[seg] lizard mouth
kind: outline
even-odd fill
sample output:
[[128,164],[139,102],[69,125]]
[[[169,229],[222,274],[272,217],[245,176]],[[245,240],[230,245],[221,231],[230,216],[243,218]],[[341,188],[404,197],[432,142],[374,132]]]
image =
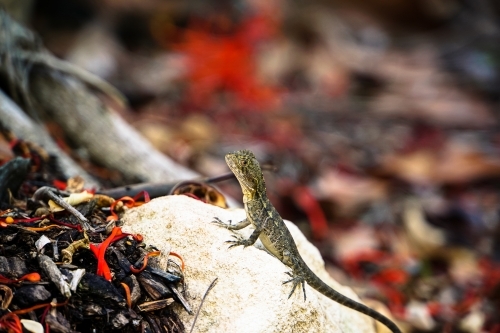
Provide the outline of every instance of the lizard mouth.
[[244,176],[242,171],[237,167],[237,163],[233,160],[234,158],[234,154],[230,153],[228,153],[225,157],[226,162],[228,166],[233,173],[236,177],[240,184],[244,193],[245,194],[249,194],[253,192],[254,192],[254,188]]
[[226,162],[231,171],[236,174],[236,170],[237,170],[235,163],[233,159],[233,154],[229,153],[225,155],[225,158]]

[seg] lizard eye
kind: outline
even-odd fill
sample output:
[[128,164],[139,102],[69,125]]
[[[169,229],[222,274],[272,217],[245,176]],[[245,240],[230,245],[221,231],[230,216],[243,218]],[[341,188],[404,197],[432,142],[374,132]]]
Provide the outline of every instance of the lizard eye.
[[247,160],[243,160],[241,163],[242,166],[246,166],[247,164]]

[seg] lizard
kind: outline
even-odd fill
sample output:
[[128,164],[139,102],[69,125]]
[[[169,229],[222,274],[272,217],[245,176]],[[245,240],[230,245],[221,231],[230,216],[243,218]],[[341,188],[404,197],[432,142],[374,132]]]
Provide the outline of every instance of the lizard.
[[324,282],[308,267],[299,253],[293,237],[279,214],[268,198],[263,173],[255,156],[250,150],[240,150],[235,152],[226,154],[225,159],[227,164],[239,182],[243,193],[243,200],[246,218],[237,224],[225,223],[215,216],[213,223],[230,230],[239,230],[251,225],[255,228],[250,237],[246,239],[241,236],[233,235],[235,239],[225,242],[231,244],[229,248],[241,245],[245,247],[253,245],[259,238],[267,250],[280,260],[284,264],[290,268],[292,272],[287,272],[291,279],[282,283],[292,283],[292,289],[288,297],[290,298],[298,286],[301,286],[306,300],[305,286],[306,282],[320,293],[340,304],[371,317],[385,325],[394,333],[402,333],[395,323],[380,313],[361,303],[357,302],[338,292]]

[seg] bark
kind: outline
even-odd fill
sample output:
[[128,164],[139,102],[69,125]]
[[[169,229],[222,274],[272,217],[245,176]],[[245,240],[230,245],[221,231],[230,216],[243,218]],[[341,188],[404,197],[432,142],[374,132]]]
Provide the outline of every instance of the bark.
[[43,125],[36,123],[28,116],[6,95],[0,89],[0,122],[3,127],[9,129],[18,137],[35,143],[44,148],[49,154],[57,156],[59,166],[67,177],[81,176],[85,181],[87,186],[92,187],[98,187],[98,182],[76,163],[63,151],[57,145],[47,132]]
[[30,80],[30,90],[37,109],[45,111],[44,116],[59,124],[70,138],[81,147],[85,147],[92,159],[112,169],[120,170],[125,176],[151,182],[160,181],[167,181],[194,178],[197,174],[177,164],[158,151],[143,137],[117,114],[111,110],[77,78],[62,73],[42,71],[33,71]]
[[0,90],[0,122],[18,136],[43,146],[50,153],[57,156],[61,169],[67,176],[82,175],[89,184],[98,185],[93,179],[55,145],[45,129],[41,120],[49,120],[57,123],[71,141],[76,144],[78,149],[85,150],[93,160],[111,169],[119,171],[128,179],[151,182],[161,182],[194,178],[196,173],[176,163],[158,151],[143,137],[120,117],[111,107],[124,107],[125,100],[121,93],[108,83],[94,75],[74,65],[56,58],[45,49],[37,36],[28,29],[10,18],[5,12],[0,10],[0,79],[7,81],[7,86],[3,87],[9,96]]

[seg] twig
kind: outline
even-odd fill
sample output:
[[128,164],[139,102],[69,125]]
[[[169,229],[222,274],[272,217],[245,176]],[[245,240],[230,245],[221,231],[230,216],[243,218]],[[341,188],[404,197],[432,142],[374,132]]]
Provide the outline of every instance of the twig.
[[[126,196],[132,197],[143,191],[147,191],[151,199],[172,194],[173,190],[177,188],[184,182],[189,183],[195,182],[204,183],[216,183],[236,178],[232,172],[229,172],[218,176],[210,177],[201,177],[193,178],[190,180],[159,183],[141,183],[123,186],[110,189],[102,189],[97,191],[96,193],[106,195],[116,199]],[[274,167],[265,164],[262,168],[265,171],[275,171]]]
[[68,203],[59,196],[54,193],[56,190],[49,187],[45,186],[39,188],[33,195],[33,199],[35,200],[50,199],[76,217],[79,221],[84,231],[89,231],[96,232],[90,225],[88,219],[81,214],[81,213]]
[[192,326],[190,330],[190,333],[192,333],[200,311],[206,297],[210,291],[215,285],[218,279],[219,278],[215,278],[211,283],[205,293],[197,310]]

